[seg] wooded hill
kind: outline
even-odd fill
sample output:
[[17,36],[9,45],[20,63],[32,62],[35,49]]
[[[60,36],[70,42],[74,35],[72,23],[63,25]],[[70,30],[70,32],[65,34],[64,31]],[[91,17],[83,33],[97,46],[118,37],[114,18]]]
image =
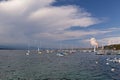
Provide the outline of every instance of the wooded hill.
[[120,44],[112,44],[114,45],[104,46],[104,49],[109,49],[116,50],[120,50]]

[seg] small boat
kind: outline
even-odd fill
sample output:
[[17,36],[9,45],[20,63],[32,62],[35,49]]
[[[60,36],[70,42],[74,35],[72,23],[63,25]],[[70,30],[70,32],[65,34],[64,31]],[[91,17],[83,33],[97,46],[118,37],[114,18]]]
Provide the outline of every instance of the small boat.
[[60,56],[64,56],[64,54],[62,53],[58,53],[55,55]]
[[60,48],[57,54],[55,55],[60,56],[64,56],[65,55],[61,48],[62,44],[60,42]]
[[105,51],[104,50],[100,50],[95,52],[93,52],[97,55],[104,55],[105,53]]
[[28,55],[26,56],[30,55],[30,45],[28,41],[28,47],[26,55]]
[[50,53],[50,51],[48,50],[46,50],[46,53]]
[[38,54],[41,54],[43,52],[39,51]]
[[107,61],[118,63],[120,63],[120,58],[116,58],[116,57],[112,59],[107,59]]
[[30,50],[28,50],[26,54],[26,55],[30,55]]
[[120,55],[120,51],[117,51],[117,55]]
[[37,53],[38,51],[38,54],[41,54],[42,53],[38,47]]

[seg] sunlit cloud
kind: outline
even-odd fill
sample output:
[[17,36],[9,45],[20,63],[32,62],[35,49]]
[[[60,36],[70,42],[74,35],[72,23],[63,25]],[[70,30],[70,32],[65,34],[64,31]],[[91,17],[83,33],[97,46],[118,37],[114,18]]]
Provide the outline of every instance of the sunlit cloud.
[[88,31],[90,32],[84,30],[76,31],[69,31],[65,30],[68,29],[72,26],[87,27],[97,24],[101,23],[103,21],[93,16],[92,15],[92,14],[84,10],[84,8],[81,8],[74,5],[60,6],[52,6],[51,4],[57,1],[55,0],[7,0],[9,1],[4,1],[0,2],[0,36],[1,34],[0,42],[1,40],[0,44],[21,44],[21,43],[25,44],[26,42],[27,41],[32,39],[34,40],[38,40],[55,41],[63,40],[78,39],[82,37],[82,36],[93,35],[109,33],[110,32],[109,30],[107,31],[94,30]]
[[116,44],[120,44],[120,37],[109,37],[101,39],[99,41],[101,44],[108,45]]

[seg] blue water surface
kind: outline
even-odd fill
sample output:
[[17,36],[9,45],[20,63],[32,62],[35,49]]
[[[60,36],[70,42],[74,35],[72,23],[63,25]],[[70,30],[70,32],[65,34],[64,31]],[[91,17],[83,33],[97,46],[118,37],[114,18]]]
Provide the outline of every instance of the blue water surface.
[[[31,52],[29,56],[25,55],[26,51],[24,50],[1,50],[0,53],[0,80],[120,80],[120,63],[117,63],[109,62],[109,65],[106,65],[106,59],[109,58],[120,57],[119,55],[96,55],[93,53],[83,53],[81,52],[69,54],[65,56],[57,56],[56,53],[51,53],[47,54],[47,53],[38,54],[34,51]],[[112,68],[116,69],[113,71],[111,71]]]

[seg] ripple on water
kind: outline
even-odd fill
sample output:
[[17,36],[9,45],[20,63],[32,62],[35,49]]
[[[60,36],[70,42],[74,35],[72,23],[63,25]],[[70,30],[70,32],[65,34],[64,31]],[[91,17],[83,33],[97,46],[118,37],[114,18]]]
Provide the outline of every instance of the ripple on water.
[[[92,53],[78,53],[72,54],[62,57],[55,56],[57,55],[53,53],[51,54],[41,54],[39,55],[34,53],[29,56],[27,56],[25,55],[26,51],[0,51],[0,80],[119,80],[120,78],[120,74],[119,76],[120,70],[120,64],[112,63],[111,63],[108,65],[106,65],[106,58],[109,56],[97,56]],[[113,72],[109,71],[112,69],[110,68],[115,68],[115,71]],[[98,61],[98,64],[95,63],[95,61]]]

